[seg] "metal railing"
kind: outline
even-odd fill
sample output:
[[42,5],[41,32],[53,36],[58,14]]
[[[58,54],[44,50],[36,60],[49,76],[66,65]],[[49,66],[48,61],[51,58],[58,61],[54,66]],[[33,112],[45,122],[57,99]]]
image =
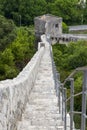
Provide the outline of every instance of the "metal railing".
[[[54,60],[53,63],[53,69],[55,81],[56,86],[55,90],[56,88],[56,92],[58,97],[59,113],[63,114],[62,115],[62,119],[64,122],[64,130],[67,130],[68,126],[70,130],[75,130],[74,121],[74,114],[80,114],[81,116],[81,126],[80,130],[86,130],[86,121],[87,117],[86,112],[86,104],[87,96],[86,98],[87,92],[87,67],[81,67],[77,68],[68,76],[62,84],[60,81],[60,75],[57,71]],[[73,78],[76,73],[80,71],[84,72],[83,73],[83,80],[82,91],[76,94],[74,94],[74,78]],[[82,95],[82,108],[81,112],[77,111],[74,111],[74,98],[80,95],[81,95]],[[69,102],[70,100],[70,113],[69,111],[70,117],[70,124],[71,125],[67,126],[67,102]],[[65,85],[68,80],[70,83],[70,97],[67,97],[67,88],[65,88]]]

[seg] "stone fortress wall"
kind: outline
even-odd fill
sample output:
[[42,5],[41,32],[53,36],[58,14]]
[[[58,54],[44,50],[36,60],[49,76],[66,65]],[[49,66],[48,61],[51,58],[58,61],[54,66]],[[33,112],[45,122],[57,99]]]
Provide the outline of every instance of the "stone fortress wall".
[[43,33],[44,34],[49,38],[49,36],[52,42],[52,44],[57,43],[55,42],[62,43],[67,43],[71,41],[75,41],[73,42],[80,40],[87,40],[87,35],[83,34],[85,35],[79,34],[63,34],[62,31],[62,19],[63,18],[59,17],[52,15],[48,14],[41,16],[37,17],[34,19],[35,27],[35,34],[37,38],[39,38],[40,41],[40,37]]
[[[33,88],[37,74],[38,70],[43,54],[44,54],[45,46],[43,42],[42,41],[39,45],[38,50],[34,56],[31,60],[23,70],[23,71],[19,73],[19,75],[15,78],[11,80],[10,79],[3,81],[0,82],[0,130],[17,130],[17,123],[20,119],[21,121],[22,114],[28,101],[29,101],[29,95],[31,91]],[[49,37],[52,33],[47,28],[46,22],[43,22],[44,25],[42,31],[43,29],[43,31],[38,34],[38,28],[34,28],[37,29],[37,34],[40,35],[40,33],[44,33],[44,29],[46,31],[48,31],[50,35],[48,35]],[[57,29],[58,29],[58,23],[56,23],[54,24],[53,25],[54,21],[52,24],[54,28],[56,24]],[[61,31],[62,30],[59,30],[58,34],[62,36]],[[39,27],[39,23],[38,25],[38,26],[41,31],[42,26]],[[57,30],[53,30],[56,32]],[[59,21],[61,20],[60,18]],[[36,25],[38,22],[37,20],[37,22]],[[50,26],[49,23],[48,25]],[[42,22],[41,23],[42,25]]]
[[37,39],[40,39],[40,36],[44,34],[47,34],[45,35],[49,38],[54,37],[52,38],[59,36],[63,35],[62,34],[62,18],[53,16],[54,15],[47,14],[42,16],[37,17],[34,19],[35,27],[35,34]]
[[26,104],[29,100],[29,95],[34,85],[38,70],[40,62],[44,52],[44,47],[43,47],[39,48],[39,49],[31,60],[23,70],[23,71],[19,73],[19,75],[15,78],[11,80],[10,79],[3,81],[0,82],[0,130],[17,130],[17,123],[20,119],[21,121],[21,117],[26,105]]

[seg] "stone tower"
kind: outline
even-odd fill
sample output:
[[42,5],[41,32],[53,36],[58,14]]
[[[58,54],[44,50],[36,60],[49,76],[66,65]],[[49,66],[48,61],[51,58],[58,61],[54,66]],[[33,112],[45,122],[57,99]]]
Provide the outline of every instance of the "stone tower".
[[46,36],[52,38],[50,39],[55,39],[60,36],[61,36],[62,32],[62,18],[61,17],[57,17],[53,15],[47,14],[42,16],[37,17],[34,19],[35,27],[35,33],[36,37],[38,40],[39,41],[40,40],[40,36],[43,34],[46,34]]

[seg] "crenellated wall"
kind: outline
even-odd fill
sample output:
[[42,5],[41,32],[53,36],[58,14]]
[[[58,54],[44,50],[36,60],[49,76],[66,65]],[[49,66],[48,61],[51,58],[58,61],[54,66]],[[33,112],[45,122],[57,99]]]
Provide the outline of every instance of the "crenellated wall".
[[44,47],[43,46],[40,48],[39,49],[31,60],[23,70],[17,77],[12,80],[8,79],[10,80],[1,81],[0,84],[0,130],[17,130],[17,123],[20,119],[21,120],[22,113],[25,108],[26,104],[27,103],[29,99],[29,95],[34,85],[37,74],[41,59],[43,55],[44,51]]

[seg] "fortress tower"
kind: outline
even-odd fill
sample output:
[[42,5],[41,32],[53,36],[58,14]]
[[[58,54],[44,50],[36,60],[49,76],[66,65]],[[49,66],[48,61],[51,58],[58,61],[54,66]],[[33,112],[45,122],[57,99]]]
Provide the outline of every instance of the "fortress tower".
[[55,39],[57,37],[61,36],[62,32],[62,18],[60,17],[58,17],[48,14],[45,15],[37,17],[34,19],[35,27],[35,34],[38,41],[40,41],[40,37],[42,34],[46,34],[46,36],[52,38],[50,39]]

